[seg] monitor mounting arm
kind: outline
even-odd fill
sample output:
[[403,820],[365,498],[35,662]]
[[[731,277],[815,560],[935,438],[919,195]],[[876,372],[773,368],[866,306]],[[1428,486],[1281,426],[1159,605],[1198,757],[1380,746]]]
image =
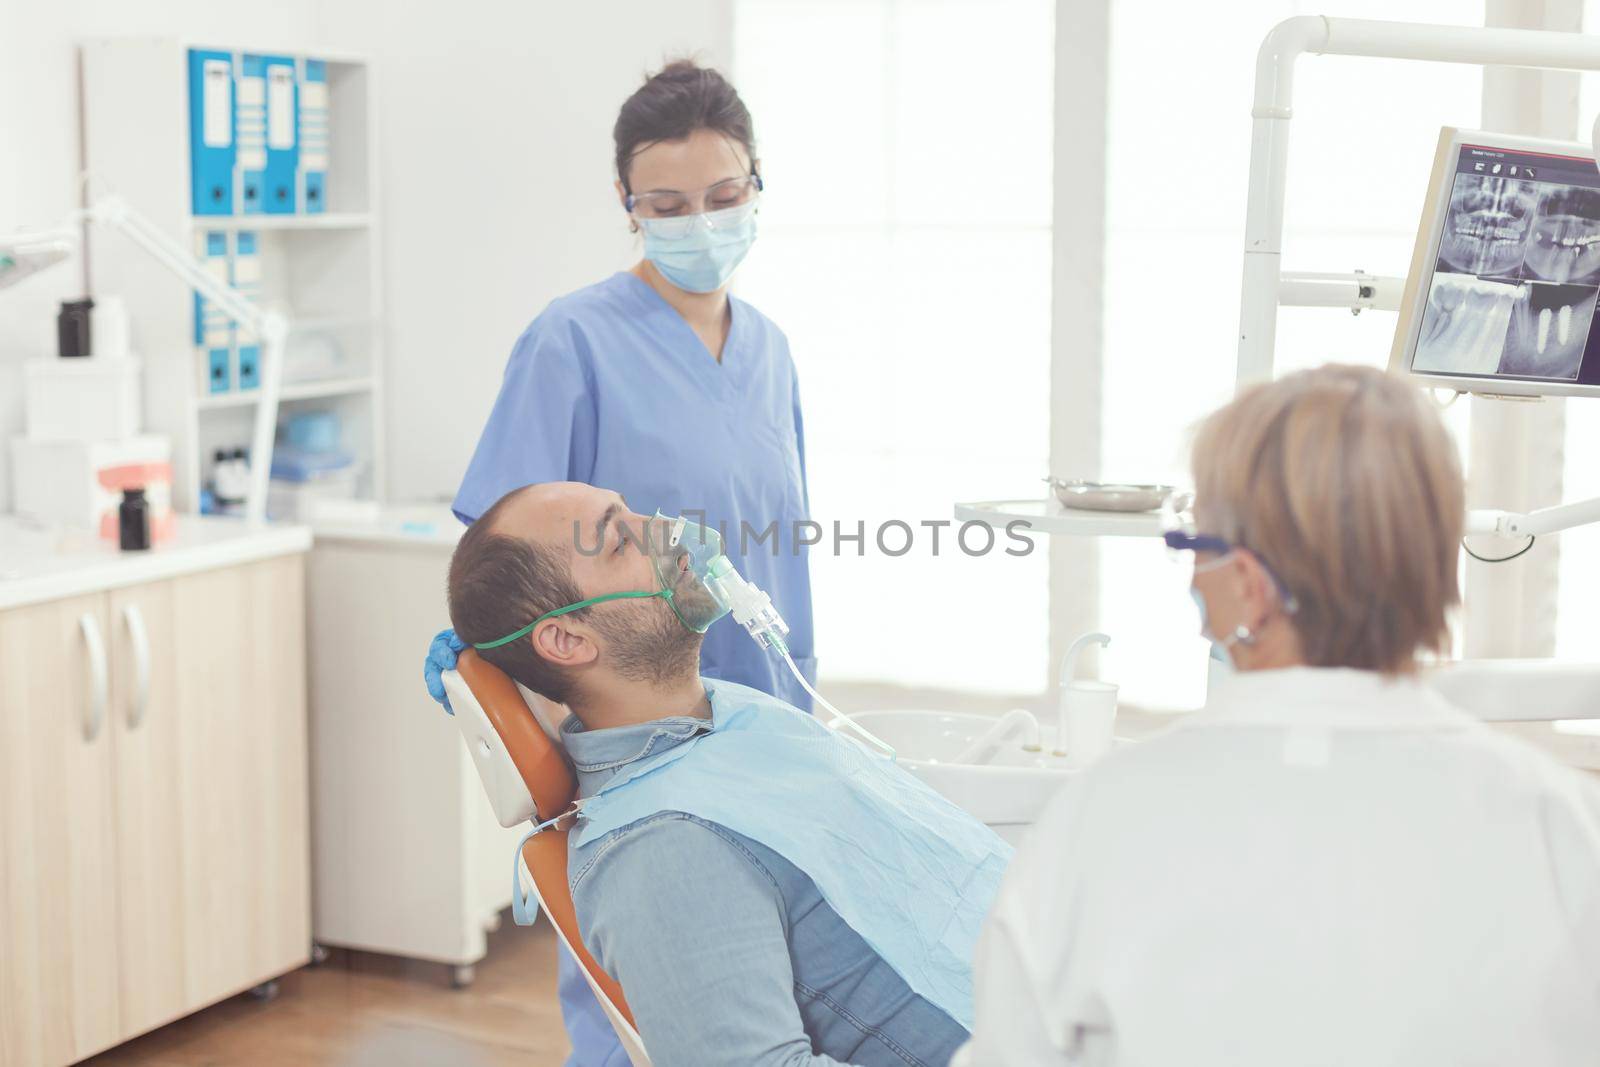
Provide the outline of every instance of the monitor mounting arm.
[[[1575,71],[1600,71],[1600,40],[1588,35],[1535,30],[1434,25],[1298,15],[1279,23],[1265,38],[1257,55],[1237,366],[1238,387],[1272,379],[1278,306],[1399,307],[1399,281],[1356,272],[1342,275],[1285,273],[1280,269],[1290,122],[1293,116],[1293,75],[1301,55],[1341,55]],[[1474,511],[1468,515],[1467,532],[1512,538],[1546,535],[1600,521],[1599,498],[1520,514],[1500,511]],[[1597,117],[1593,138],[1600,159],[1600,121]]]

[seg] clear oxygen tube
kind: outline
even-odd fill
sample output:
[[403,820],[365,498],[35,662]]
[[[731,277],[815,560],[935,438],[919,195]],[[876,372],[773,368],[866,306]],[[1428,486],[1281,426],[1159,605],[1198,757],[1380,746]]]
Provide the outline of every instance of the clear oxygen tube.
[[704,582],[719,602],[728,607],[735,621],[745,628],[757,644],[777,654],[786,664],[805,691],[838,722],[848,727],[857,737],[893,760],[896,750],[834,706],[809,683],[795,662],[784,640],[788,627],[774,607],[769,596],[740,575],[725,555],[718,555],[708,564]]

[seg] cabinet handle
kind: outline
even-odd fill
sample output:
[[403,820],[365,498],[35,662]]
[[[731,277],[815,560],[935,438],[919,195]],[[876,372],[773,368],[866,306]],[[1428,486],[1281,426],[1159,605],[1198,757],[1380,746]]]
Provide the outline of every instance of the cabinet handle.
[[91,742],[95,740],[104,722],[108,700],[108,690],[109,682],[106,651],[97,619],[92,613],[86,613],[80,617],[80,628],[88,654],[90,688],[84,731],[85,740]]
[[123,606],[121,615],[133,653],[135,674],[135,694],[129,713],[127,723],[129,730],[138,729],[147,715],[150,686],[150,653],[147,631],[141,611],[136,603],[128,603]]

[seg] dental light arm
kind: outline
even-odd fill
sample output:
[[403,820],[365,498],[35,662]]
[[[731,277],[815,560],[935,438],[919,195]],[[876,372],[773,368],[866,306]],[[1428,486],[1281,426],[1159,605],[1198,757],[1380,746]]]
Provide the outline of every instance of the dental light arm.
[[1356,314],[1365,309],[1399,311],[1406,279],[1402,277],[1380,276],[1361,271],[1342,273],[1282,271],[1279,278],[1278,301],[1280,306],[1346,308]]
[[1552,535],[1576,527],[1600,522],[1600,497],[1588,500],[1554,506],[1526,513],[1485,510],[1468,512],[1466,530],[1468,534],[1492,534],[1508,538],[1515,538]]
[[267,492],[281,386],[285,342],[288,335],[288,324],[281,314],[258,307],[237,290],[215,279],[189,251],[136,211],[119,196],[111,195],[100,199],[82,213],[84,219],[120,231],[154,259],[222,310],[229,318],[260,338],[263,354],[251,449],[250,484],[246,504],[246,520],[256,525],[265,521]]
[[[235,289],[215,279],[189,251],[116,195],[109,195],[73,215],[70,222],[89,222],[119,231],[160,264],[223,311],[228,317],[261,339],[263,363],[253,430],[251,480],[246,507],[246,518],[253,523],[264,522],[268,481],[280,393],[284,348],[289,326],[281,314],[260,308]],[[77,235],[70,228],[0,236],[0,289],[8,286],[69,257]]]

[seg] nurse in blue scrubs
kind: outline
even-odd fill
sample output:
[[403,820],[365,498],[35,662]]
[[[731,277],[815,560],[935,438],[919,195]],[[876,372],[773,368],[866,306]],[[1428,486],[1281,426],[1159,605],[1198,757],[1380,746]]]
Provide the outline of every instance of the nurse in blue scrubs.
[[[530,483],[569,480],[617,490],[637,513],[689,514],[722,528],[726,550],[742,574],[768,593],[790,627],[790,650],[809,681],[815,679],[810,582],[805,546],[796,543],[797,523],[808,518],[802,419],[796,375],[784,334],[754,307],[728,294],[728,281],[754,240],[761,187],[750,115],[733,87],[719,73],[680,60],[652,77],[624,103],[614,130],[618,194],[632,230],[642,235],[645,257],[632,268],[553,301],[522,334],[511,353],[498,397],[454,502],[455,515],[469,524],[508,491]],[[783,665],[726,619],[707,632],[702,653],[703,674],[753,686],[807,710],[811,700]],[[626,1067],[626,1058],[573,959],[560,952],[561,1008],[575,1052],[567,1067]],[[429,689],[442,701],[437,672],[452,666],[460,644],[446,631],[429,654]]]

